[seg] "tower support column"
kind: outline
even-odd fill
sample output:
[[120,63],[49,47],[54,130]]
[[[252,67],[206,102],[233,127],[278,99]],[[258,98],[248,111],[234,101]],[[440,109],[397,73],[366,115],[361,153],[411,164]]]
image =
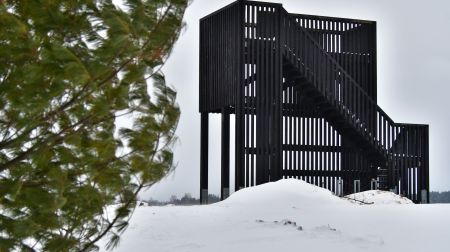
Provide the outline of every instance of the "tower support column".
[[209,122],[208,124],[209,117],[207,112],[201,112],[201,120],[200,153],[200,204],[206,204],[208,200],[208,132]]
[[230,182],[229,180],[230,166],[230,114],[228,108],[222,108],[222,116],[221,139],[221,200],[226,199],[229,195],[229,188]]

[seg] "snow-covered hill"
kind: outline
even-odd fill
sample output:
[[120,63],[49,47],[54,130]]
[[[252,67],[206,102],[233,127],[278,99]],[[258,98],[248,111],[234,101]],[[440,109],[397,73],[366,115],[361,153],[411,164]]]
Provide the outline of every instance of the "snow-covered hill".
[[326,190],[295,179],[287,179],[242,190],[232,195],[226,200],[215,204],[203,206],[176,206],[154,207],[144,206],[138,207],[127,230],[123,235],[119,246],[115,251],[226,251],[347,251],[450,251],[450,204],[416,205],[404,200],[393,194],[376,191],[365,192],[349,196],[376,203],[371,205],[363,205],[355,204],[350,200],[338,198]]

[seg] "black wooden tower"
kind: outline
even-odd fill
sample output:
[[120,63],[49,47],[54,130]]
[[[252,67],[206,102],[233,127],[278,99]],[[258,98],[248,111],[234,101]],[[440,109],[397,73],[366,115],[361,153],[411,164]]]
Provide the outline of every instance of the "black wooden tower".
[[[340,194],[376,188],[394,191],[407,197],[416,202],[428,203],[429,180],[428,139],[428,125],[396,123],[377,105],[376,22],[369,21],[288,13],[280,4],[250,1],[237,1],[200,19],[200,85],[199,90],[201,121],[200,193],[202,203],[206,203],[208,186],[208,113],[221,113],[222,118],[221,141],[221,199],[228,197],[230,181],[230,165],[235,167],[235,190],[285,178],[298,178]],[[235,164],[230,164],[230,114],[235,114]]]

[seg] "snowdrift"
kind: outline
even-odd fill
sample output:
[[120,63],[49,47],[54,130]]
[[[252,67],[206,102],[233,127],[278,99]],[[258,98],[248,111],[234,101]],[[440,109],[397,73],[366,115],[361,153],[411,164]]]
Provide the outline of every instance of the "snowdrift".
[[347,195],[345,198],[349,200],[351,202],[358,204],[414,204],[411,200],[405,197],[395,194],[391,192],[378,190],[368,190],[370,191],[366,191],[358,193]]
[[245,188],[233,194],[224,201],[217,203],[219,205],[229,205],[254,206],[263,205],[267,206],[268,202],[271,205],[276,205],[279,207],[284,207],[295,204],[304,206],[305,207],[314,207],[317,205],[344,204],[349,203],[336,196],[330,191],[297,179],[284,179],[276,182],[272,182],[253,187]]

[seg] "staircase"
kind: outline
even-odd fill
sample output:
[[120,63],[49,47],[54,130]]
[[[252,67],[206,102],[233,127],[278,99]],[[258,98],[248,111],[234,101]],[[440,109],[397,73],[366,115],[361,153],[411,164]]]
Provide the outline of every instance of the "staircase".
[[[407,154],[414,148],[411,144],[413,140],[418,145],[421,138],[417,135],[412,136],[410,132],[415,131],[418,126],[422,131],[424,126],[416,125],[396,124],[377,104],[358,83],[336,60],[329,52],[325,51],[307,30],[298,23],[292,15],[282,9],[281,25],[282,29],[281,36],[283,63],[283,73],[288,83],[294,83],[294,87],[300,90],[311,98],[320,114],[342,135],[353,140],[365,153],[370,153],[366,156],[374,165],[378,166],[377,175],[379,182],[379,189],[393,189],[412,198],[417,197],[418,192],[411,189],[410,181],[417,179],[412,177],[413,172],[408,171],[408,167],[420,166],[420,160],[424,153],[417,152],[411,156]],[[403,189],[397,188],[399,179],[403,181]],[[407,143],[403,135],[411,135]],[[397,147],[403,142],[402,151]],[[397,168],[403,165],[402,169]]]
[[[299,89],[301,89],[311,97],[326,120],[332,123],[335,128],[342,134],[351,138],[365,150],[371,153],[370,158],[378,163],[384,164],[390,157],[390,142],[395,139],[395,134],[390,130],[386,132],[386,129],[391,129],[395,127],[395,123],[387,115],[368,95],[348,73],[337,63],[335,59],[322,49],[306,30],[285,12],[283,25],[284,31],[283,70],[287,78],[294,81]],[[379,123],[385,130],[377,131],[377,118]],[[293,34],[297,36],[288,36]]]

